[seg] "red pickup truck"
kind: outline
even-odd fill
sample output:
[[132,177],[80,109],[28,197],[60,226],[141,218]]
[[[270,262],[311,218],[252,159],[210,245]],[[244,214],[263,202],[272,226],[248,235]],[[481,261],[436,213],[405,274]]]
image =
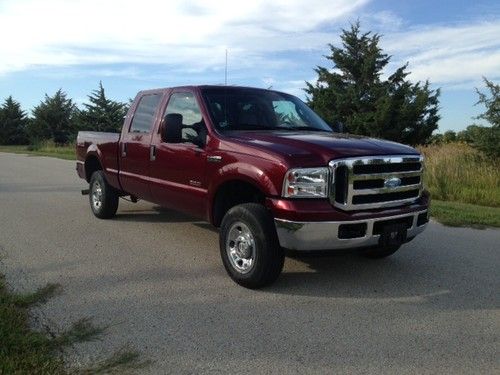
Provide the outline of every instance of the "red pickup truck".
[[345,134],[335,131],[298,98],[281,92],[247,87],[207,86],[190,86],[142,91],[138,93],[125,118],[121,133],[79,132],[76,146],[78,175],[89,183],[90,206],[95,216],[102,219],[114,217],[120,196],[130,196],[132,201],[142,199],[201,218],[220,228],[220,252],[225,269],[233,280],[248,288],[262,287],[275,281],[283,268],[285,249],[300,251],[331,250],[352,248],[371,258],[386,257],[424,230],[428,220],[429,195],[422,186],[423,157],[413,148],[393,142]]

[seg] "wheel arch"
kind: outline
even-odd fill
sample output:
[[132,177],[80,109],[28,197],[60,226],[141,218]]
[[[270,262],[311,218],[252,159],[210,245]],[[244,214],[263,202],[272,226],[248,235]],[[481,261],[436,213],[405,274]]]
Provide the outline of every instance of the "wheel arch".
[[101,163],[97,155],[92,153],[88,155],[86,159],[84,164],[86,181],[89,182],[93,173],[98,170],[103,170],[102,164]]
[[214,226],[219,227],[225,214],[233,207],[239,204],[246,203],[256,203],[265,204],[266,193],[254,182],[250,180],[242,178],[233,178],[225,181],[217,186],[216,190],[213,195],[211,203],[210,221]]

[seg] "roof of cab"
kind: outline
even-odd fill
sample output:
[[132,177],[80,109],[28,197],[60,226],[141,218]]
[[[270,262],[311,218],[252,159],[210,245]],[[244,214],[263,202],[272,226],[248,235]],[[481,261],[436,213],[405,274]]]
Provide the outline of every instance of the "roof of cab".
[[142,90],[138,92],[138,95],[141,95],[157,93],[162,93],[168,90],[179,89],[186,89],[190,90],[203,89],[223,88],[230,89],[250,89],[268,91],[272,91],[277,92],[277,90],[272,90],[264,88],[253,87],[249,86],[229,85],[185,85],[187,86],[182,86],[168,87],[152,89]]

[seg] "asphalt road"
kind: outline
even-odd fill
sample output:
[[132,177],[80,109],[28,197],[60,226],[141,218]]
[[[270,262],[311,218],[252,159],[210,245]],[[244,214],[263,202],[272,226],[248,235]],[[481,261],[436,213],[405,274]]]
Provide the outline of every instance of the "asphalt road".
[[0,268],[15,289],[27,291],[50,281],[62,284],[64,292],[36,311],[37,316],[56,331],[83,317],[93,317],[97,324],[111,325],[103,341],[78,346],[69,358],[79,364],[88,364],[125,345],[138,349],[152,364],[140,373],[229,373],[233,374],[358,373],[403,374],[411,373],[486,374],[499,373],[500,299],[500,231],[447,228],[433,222],[419,238],[404,246],[394,257],[379,261],[367,260],[351,255],[286,259],[283,275],[274,286],[260,291],[247,290],[234,284],[225,273],[218,255],[218,234],[210,226],[178,213],[162,210],[150,204],[121,202],[116,220],[100,221],[91,214],[87,198],[79,194],[85,183],[77,178],[72,161],[0,153],[0,249],[2,258]]

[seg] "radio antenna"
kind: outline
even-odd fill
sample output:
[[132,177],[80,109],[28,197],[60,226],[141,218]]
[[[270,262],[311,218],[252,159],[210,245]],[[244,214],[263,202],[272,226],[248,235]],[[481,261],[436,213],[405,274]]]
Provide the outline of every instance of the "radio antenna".
[[227,87],[227,79],[228,63],[228,50],[226,47],[225,54],[225,84]]

